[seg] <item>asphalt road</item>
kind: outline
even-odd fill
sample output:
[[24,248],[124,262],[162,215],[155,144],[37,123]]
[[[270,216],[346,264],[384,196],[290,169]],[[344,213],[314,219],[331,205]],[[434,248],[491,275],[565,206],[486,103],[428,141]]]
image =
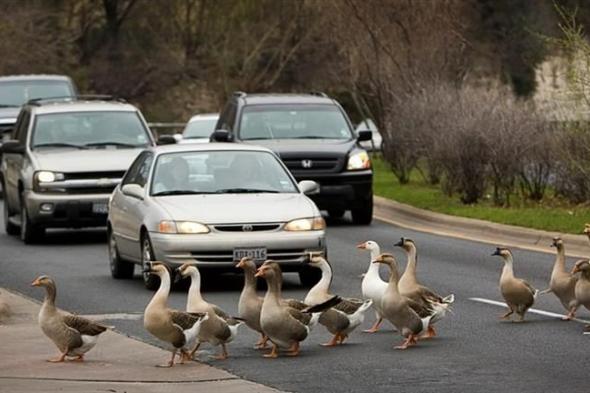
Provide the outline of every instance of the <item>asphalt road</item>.
[[[501,260],[490,256],[494,248],[489,245],[405,230],[377,221],[369,227],[354,226],[345,221],[330,222],[328,230],[330,260],[335,270],[333,292],[347,296],[360,296],[360,276],[368,266],[369,254],[356,249],[355,244],[372,239],[381,244],[383,251],[394,252],[403,267],[405,260],[402,251],[392,246],[402,235],[416,240],[419,256],[418,273],[421,280],[444,295],[453,292],[456,296],[454,313],[438,324],[439,337],[405,351],[392,349],[402,339],[387,326],[377,334],[354,332],[345,346],[327,349],[317,345],[330,339],[329,334],[320,325],[303,344],[301,356],[297,358],[262,359],[260,352],[251,348],[258,336],[243,326],[237,339],[229,347],[231,359],[224,361],[203,360],[247,379],[288,391],[305,392],[312,391],[335,392],[358,391],[385,392],[400,391],[441,392],[497,392],[587,391],[589,336],[581,334],[583,324],[575,322],[565,322],[547,316],[528,314],[526,323],[521,324],[499,321],[498,316],[504,312],[503,308],[468,300],[473,297],[501,300],[498,288]],[[83,314],[140,314],[150,299],[152,293],[145,290],[138,275],[134,280],[115,281],[109,275],[104,231],[71,231],[51,232],[43,244],[28,246],[0,231],[0,285],[41,300],[44,292],[28,285],[38,274],[48,274],[56,279],[58,286],[58,305],[67,310]],[[554,259],[553,255],[515,250],[515,272],[542,290],[546,287]],[[205,277],[204,297],[235,314],[243,279],[236,275]],[[122,333],[159,345],[144,329],[140,319],[116,319],[108,322]],[[306,290],[299,288],[297,275],[287,274],[285,280],[285,296],[303,298]],[[543,310],[562,313],[561,306],[551,294],[540,298],[535,307]],[[176,290],[171,294],[170,305],[181,309],[185,306],[186,291]],[[368,328],[374,320],[370,311],[363,327]],[[583,309],[578,317],[590,320],[590,313]],[[155,365],[164,359],[154,359]]]

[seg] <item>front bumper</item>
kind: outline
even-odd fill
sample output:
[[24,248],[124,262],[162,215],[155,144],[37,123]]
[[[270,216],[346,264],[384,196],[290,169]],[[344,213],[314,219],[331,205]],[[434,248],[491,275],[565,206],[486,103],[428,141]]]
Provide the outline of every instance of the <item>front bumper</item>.
[[372,199],[372,192],[373,174],[371,169],[360,171],[350,171],[338,173],[320,174],[293,173],[297,181],[306,180],[313,180],[320,184],[320,190],[319,194],[309,196],[321,210],[334,209],[341,209],[345,210],[364,207],[368,200]]
[[281,230],[270,232],[266,231],[245,233],[211,233],[202,235],[149,233],[152,247],[156,260],[164,262],[173,267],[178,266],[186,262],[194,262],[198,267],[228,269],[233,268],[237,262],[233,258],[233,248],[267,247],[267,258],[278,262],[285,271],[298,271],[309,259],[309,252],[324,252],[326,248],[325,231],[286,232]]
[[[110,194],[94,194],[72,195],[46,194],[29,191],[25,191],[25,201],[29,217],[32,222],[43,227],[69,228],[76,227],[89,227],[106,226],[107,212],[97,213],[93,212],[93,205],[108,205]],[[40,206],[48,204],[52,205],[52,209],[48,211],[42,210]]]

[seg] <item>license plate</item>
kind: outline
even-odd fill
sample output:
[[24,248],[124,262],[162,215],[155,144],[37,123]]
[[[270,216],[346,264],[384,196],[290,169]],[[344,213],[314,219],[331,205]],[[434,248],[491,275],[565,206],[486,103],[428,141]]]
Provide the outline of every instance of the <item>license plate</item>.
[[93,203],[92,206],[92,213],[97,214],[107,214],[108,212],[108,205],[105,203]]
[[233,250],[233,257],[234,261],[238,261],[245,257],[249,257],[257,261],[265,261],[267,258],[267,250],[263,246],[258,248],[237,248]]

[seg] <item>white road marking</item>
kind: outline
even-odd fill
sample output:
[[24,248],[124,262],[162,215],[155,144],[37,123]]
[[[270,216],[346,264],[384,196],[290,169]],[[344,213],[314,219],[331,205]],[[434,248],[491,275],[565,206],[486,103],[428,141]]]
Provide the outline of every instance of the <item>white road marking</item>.
[[82,316],[91,320],[97,321],[104,320],[139,320],[143,318],[143,313],[113,313],[111,314],[100,314],[82,315]]
[[[545,316],[561,319],[567,315],[547,311],[531,308],[527,312]],[[482,303],[504,307],[508,306],[503,302],[482,298],[477,297],[469,298],[469,300]],[[586,324],[590,324],[590,321],[578,318],[574,318],[571,320],[581,323]],[[587,333],[590,334],[590,332]]]

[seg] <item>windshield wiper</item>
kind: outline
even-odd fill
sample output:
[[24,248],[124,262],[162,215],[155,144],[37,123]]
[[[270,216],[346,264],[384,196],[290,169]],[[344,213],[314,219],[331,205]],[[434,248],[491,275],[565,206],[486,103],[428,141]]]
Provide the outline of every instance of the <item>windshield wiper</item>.
[[70,147],[80,149],[86,149],[88,148],[84,145],[78,145],[76,144],[56,142],[57,143],[45,143],[34,145],[33,148],[46,147]]
[[312,135],[308,136],[293,136],[286,139],[341,139],[339,138],[331,137],[315,135]]
[[229,188],[225,189],[220,189],[215,192],[221,194],[232,193],[280,193],[277,190],[265,189],[243,188]]
[[19,105],[5,104],[0,104],[0,108],[15,108],[19,107]]
[[91,147],[110,146],[131,147],[136,147],[145,146],[145,144],[135,144],[119,142],[112,141],[108,141],[106,142],[97,142],[85,144],[84,146]]
[[214,194],[214,192],[205,191],[185,190],[166,190],[168,191],[163,191],[152,194],[152,196],[160,196],[179,195],[187,195],[208,194]]

